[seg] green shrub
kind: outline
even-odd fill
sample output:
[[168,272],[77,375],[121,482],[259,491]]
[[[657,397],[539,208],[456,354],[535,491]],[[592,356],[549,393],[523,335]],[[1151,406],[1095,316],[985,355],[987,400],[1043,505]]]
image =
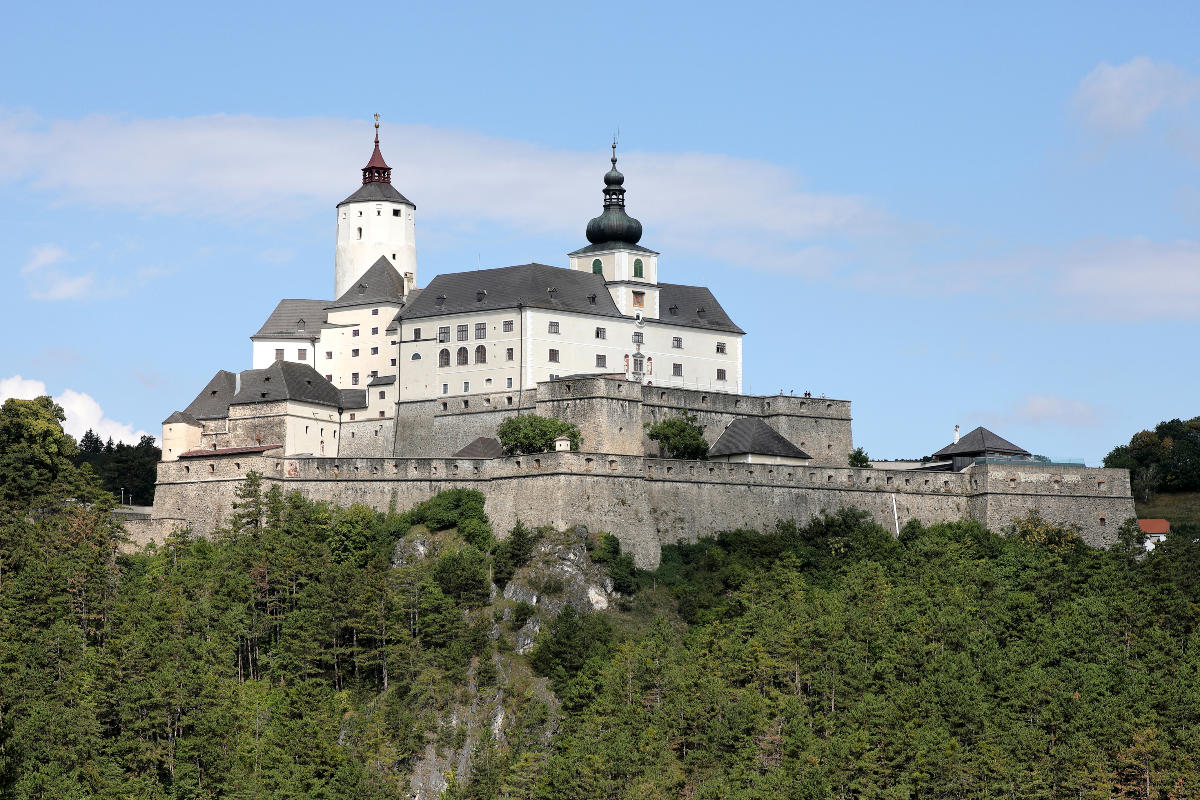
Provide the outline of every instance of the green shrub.
[[698,418],[694,415],[681,414],[683,415],[660,421],[655,424],[645,423],[648,438],[659,443],[664,455],[669,458],[696,460],[706,459],[709,446],[703,435],[703,429],[696,423]]
[[433,576],[439,587],[445,595],[467,605],[479,605],[488,600],[490,593],[490,584],[487,577],[487,557],[474,547],[468,545],[456,553],[450,553],[442,556],[434,567]]
[[536,606],[527,602],[521,601],[514,605],[512,612],[511,625],[513,630],[518,630],[524,627],[528,620],[536,614]]
[[487,523],[488,519],[484,511],[484,496],[480,491],[465,489],[452,489],[440,492],[429,500],[419,504],[404,515],[410,524],[423,524],[432,531],[439,531],[460,526],[465,520],[472,519]]
[[622,553],[620,543],[616,536],[605,532],[601,537],[592,555],[592,560],[596,563],[606,565],[615,590],[622,594],[631,595],[637,592],[636,571],[632,556]]
[[495,542],[490,524],[485,520],[470,517],[460,521],[457,528],[460,536],[469,544],[482,552],[489,552],[493,549]]

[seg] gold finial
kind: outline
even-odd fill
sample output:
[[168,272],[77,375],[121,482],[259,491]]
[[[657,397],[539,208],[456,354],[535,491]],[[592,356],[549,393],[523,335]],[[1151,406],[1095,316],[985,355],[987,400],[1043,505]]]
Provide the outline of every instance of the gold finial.
[[376,113],[374,115],[375,124],[374,125],[377,130],[380,126],[379,122],[380,118],[380,114]]

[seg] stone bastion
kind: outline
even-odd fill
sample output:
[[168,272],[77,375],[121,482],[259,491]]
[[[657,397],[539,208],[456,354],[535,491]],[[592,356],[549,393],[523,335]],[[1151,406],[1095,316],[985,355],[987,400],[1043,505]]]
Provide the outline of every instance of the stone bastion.
[[1052,522],[1076,526],[1091,546],[1111,545],[1121,522],[1135,515],[1127,471],[1069,466],[979,464],[958,472],[850,468],[824,465],[801,466],[676,460],[606,453],[560,452],[482,460],[460,458],[286,457],[270,453],[204,455],[159,464],[153,517],[125,524],[135,545],[161,539],[173,529],[185,527],[206,536],[221,526],[232,512],[237,488],[251,470],[263,474],[264,488],[279,484],[286,494],[296,490],[307,498],[342,505],[361,503],[377,510],[406,509],[448,488],[474,488],[482,492],[497,535],[503,537],[516,521],[564,528],[578,523],[615,534],[640,568],[653,568],[659,563],[661,546],[737,528],[769,529],[782,519],[803,524],[822,513],[846,507],[860,508],[893,533],[910,518],[926,524],[970,518],[1000,532],[1034,508]]

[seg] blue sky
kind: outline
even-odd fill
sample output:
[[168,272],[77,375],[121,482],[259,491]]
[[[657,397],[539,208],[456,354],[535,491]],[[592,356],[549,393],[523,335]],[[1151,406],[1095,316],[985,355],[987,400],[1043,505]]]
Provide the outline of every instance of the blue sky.
[[385,4],[25,5],[7,11],[0,40],[0,228],[5,346],[0,353],[0,394],[54,393],[69,411],[69,428],[92,425],[119,437],[157,431],[162,418],[187,404],[216,370],[247,368],[252,334],[280,297],[327,297],[332,293],[334,205],[353,190],[370,151],[372,112],[383,115],[382,144],[398,187],[418,205],[419,283],[441,272],[536,261],[564,265],[598,207],[609,138],[619,128],[629,207],[646,228],[642,243],[660,251],[663,280],[708,285],[747,333],[745,368],[753,392],[806,391],[853,400],[855,440],[877,458],[920,456],[947,444],[954,424],[987,426],[1033,451],[1098,461],[1114,445],[1162,419],[1200,415],[1195,353],[1200,317],[1200,10],[1197,4],[902,4],[609,4]]

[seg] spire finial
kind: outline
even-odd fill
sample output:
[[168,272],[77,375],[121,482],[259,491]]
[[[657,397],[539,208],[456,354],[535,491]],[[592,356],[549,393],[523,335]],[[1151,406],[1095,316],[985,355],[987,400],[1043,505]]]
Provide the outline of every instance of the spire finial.
[[374,125],[376,133],[375,136],[375,144],[379,144],[379,133],[378,133],[380,126],[380,114],[375,112],[374,117]]
[[380,151],[379,140],[380,115],[375,112],[374,117],[375,134],[373,154],[366,167],[363,168],[363,184],[374,182],[391,183],[391,170],[384,160]]
[[614,132],[612,144],[611,143],[612,153],[611,162],[614,168],[615,168],[617,162],[616,151],[617,146],[619,137],[619,129],[615,132]]

